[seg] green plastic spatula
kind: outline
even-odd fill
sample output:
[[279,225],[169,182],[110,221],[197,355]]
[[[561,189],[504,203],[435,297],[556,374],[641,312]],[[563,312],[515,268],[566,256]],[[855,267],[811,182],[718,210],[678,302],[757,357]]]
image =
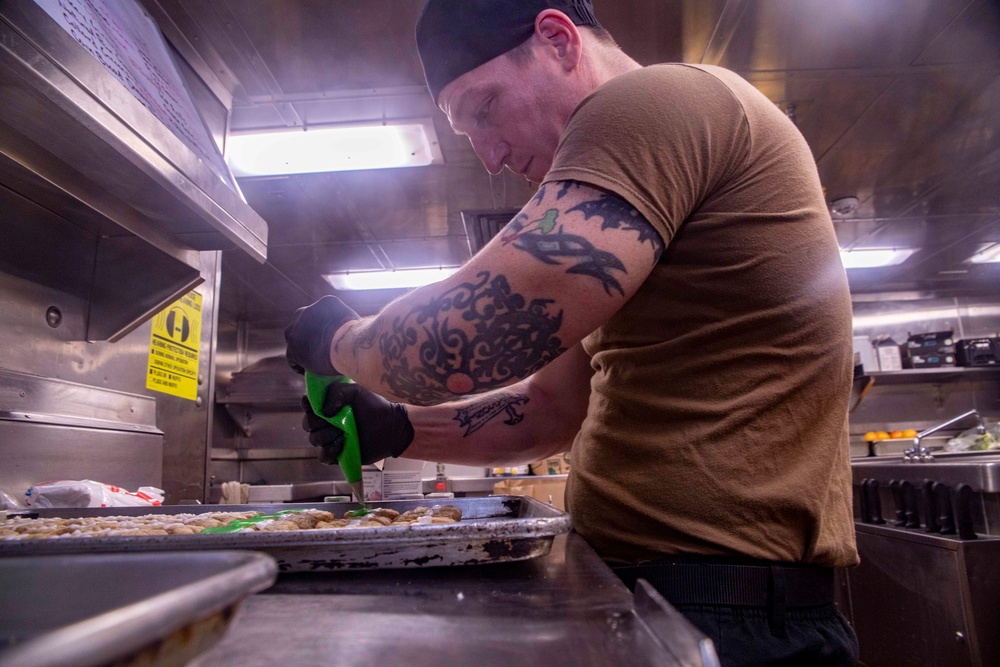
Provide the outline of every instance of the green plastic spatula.
[[360,444],[352,407],[348,405],[341,409],[336,415],[330,416],[323,414],[323,407],[328,387],[335,383],[350,383],[350,379],[344,376],[322,376],[306,371],[305,374],[307,398],[314,413],[344,432],[345,436],[344,446],[337,460],[362,509],[365,508],[361,465]]

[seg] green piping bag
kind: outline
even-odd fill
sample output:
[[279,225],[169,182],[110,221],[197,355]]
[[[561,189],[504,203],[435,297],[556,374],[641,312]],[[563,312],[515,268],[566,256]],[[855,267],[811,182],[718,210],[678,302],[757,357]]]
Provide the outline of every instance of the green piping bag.
[[350,383],[350,379],[344,376],[322,376],[306,371],[305,376],[307,398],[314,413],[344,432],[345,436],[344,446],[338,458],[338,462],[359,503],[364,511],[364,496],[361,465],[360,444],[352,407],[346,406],[333,416],[324,415],[322,411],[328,387],[334,383]]

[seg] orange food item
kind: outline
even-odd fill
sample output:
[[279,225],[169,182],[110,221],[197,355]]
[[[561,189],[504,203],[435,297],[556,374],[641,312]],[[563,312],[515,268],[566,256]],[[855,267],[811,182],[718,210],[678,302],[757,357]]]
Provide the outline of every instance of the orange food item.
[[879,431],[876,435],[876,439],[880,441],[890,439],[890,435],[888,432],[884,431]]
[[899,439],[904,437],[904,432],[901,430],[896,429],[898,430],[893,430],[890,434],[890,438],[895,439]]
[[907,429],[903,431],[903,438],[916,438],[918,434],[917,430],[911,429]]
[[871,431],[864,434],[864,442],[873,442],[877,440],[877,436],[876,432]]

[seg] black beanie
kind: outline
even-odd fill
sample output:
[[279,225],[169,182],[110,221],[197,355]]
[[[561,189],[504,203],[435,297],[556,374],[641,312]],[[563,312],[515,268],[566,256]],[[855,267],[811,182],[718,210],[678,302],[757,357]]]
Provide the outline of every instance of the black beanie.
[[462,75],[522,44],[533,34],[536,16],[542,11],[550,8],[562,11],[578,26],[601,27],[594,14],[591,0],[428,0],[416,24],[416,40],[428,88],[435,101],[445,86]]

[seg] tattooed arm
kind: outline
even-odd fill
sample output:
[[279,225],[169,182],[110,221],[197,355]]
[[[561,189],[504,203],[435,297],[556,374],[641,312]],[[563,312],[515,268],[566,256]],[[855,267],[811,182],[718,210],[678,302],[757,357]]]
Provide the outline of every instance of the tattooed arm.
[[427,407],[407,406],[407,413],[414,428],[414,440],[402,457],[478,466],[514,465],[537,460],[569,449],[586,413],[592,370],[587,356],[581,346],[577,345],[539,372],[527,379],[511,386],[455,402]]
[[331,350],[332,366],[379,394],[415,405],[434,404],[511,385],[540,370],[609,319],[636,292],[658,260],[664,245],[658,233],[632,206],[617,196],[577,182],[546,183],[506,228],[452,277],[406,294],[373,318],[349,322],[336,333]]

